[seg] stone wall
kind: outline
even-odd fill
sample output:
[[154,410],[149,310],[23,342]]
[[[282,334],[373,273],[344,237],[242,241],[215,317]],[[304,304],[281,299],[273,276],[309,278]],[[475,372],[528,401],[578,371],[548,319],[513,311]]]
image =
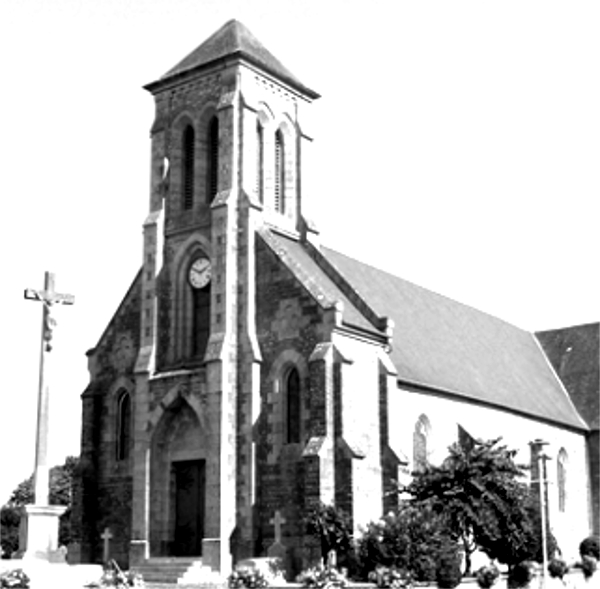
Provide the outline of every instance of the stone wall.
[[100,536],[106,527],[110,528],[113,538],[111,542],[111,554],[123,567],[128,565],[129,531],[131,516],[132,469],[131,447],[120,461],[117,456],[118,422],[117,418],[119,395],[130,393],[132,415],[135,410],[134,398],[133,367],[139,348],[140,320],[140,281],[138,275],[96,347],[88,353],[90,376],[90,383],[82,395],[82,425],[80,465],[78,470],[73,503],[72,529],[74,541],[81,545],[81,562],[101,562],[103,549]]
[[[303,460],[304,447],[319,424],[319,418],[314,412],[312,395],[316,392],[309,379],[308,360],[319,339],[318,327],[322,320],[322,310],[275,254],[259,239],[256,246],[257,289],[257,334],[262,355],[261,380],[262,403],[256,448],[258,473],[257,489],[258,515],[256,542],[257,555],[265,555],[269,547],[274,541],[274,528],[271,520],[278,509],[286,521],[283,527],[283,544],[287,547],[293,570],[299,569],[302,558],[303,532],[302,518],[308,498],[318,494],[318,468],[310,463],[319,461],[317,456]],[[301,409],[302,419],[300,443],[286,443],[284,415],[283,382],[286,373],[292,365],[297,369],[301,378]]]

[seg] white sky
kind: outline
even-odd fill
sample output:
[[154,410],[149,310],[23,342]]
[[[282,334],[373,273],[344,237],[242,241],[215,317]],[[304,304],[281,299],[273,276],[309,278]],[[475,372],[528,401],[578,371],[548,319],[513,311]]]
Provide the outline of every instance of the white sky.
[[57,291],[75,294],[76,305],[59,310],[51,378],[51,464],[79,451],[80,395],[87,383],[86,350],[94,346],[133,279],[142,258],[141,226],[147,211],[149,179],[149,135],[154,102],[141,86],[158,78],[230,18],[241,20],[300,80],[323,95],[313,106],[310,127],[315,139],[308,176],[305,171],[305,210],[317,221],[325,244],[532,331],[600,320],[600,276],[597,265],[600,140],[600,2],[595,1],[429,1],[253,0],[3,0],[0,6],[2,200],[4,219],[0,240],[4,280],[0,292],[2,395],[0,399],[0,505],[33,468],[41,305],[23,299],[24,287],[42,288],[44,270],[55,271]]

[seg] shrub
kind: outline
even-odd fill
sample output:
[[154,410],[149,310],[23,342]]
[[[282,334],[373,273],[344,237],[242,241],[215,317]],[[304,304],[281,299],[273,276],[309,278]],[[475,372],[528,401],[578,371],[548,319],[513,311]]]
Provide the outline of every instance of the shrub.
[[533,578],[534,572],[532,563],[527,560],[516,565],[509,570],[508,586],[515,589],[527,586]]
[[376,584],[377,587],[382,589],[384,588],[399,589],[406,588],[411,586],[411,581],[410,574],[405,570],[398,569],[394,567],[386,567],[382,566],[377,568],[369,574],[369,581]]
[[460,566],[461,564],[461,556],[456,543],[447,540],[443,545],[439,555],[439,559],[436,571],[436,580],[438,587],[445,589],[452,589],[460,583],[462,575]]
[[427,508],[404,505],[395,513],[389,513],[378,521],[369,523],[358,543],[357,552],[357,570],[359,579],[365,581],[369,579],[369,574],[381,566],[407,571],[415,582],[435,582],[438,557],[445,537],[440,517]]
[[491,588],[499,577],[499,570],[495,565],[491,564],[480,567],[476,573],[476,577],[478,585],[483,589],[487,589]]
[[99,588],[114,587],[118,589],[128,589],[131,587],[145,587],[142,575],[133,571],[122,571],[115,560],[111,560],[104,566],[102,575],[99,581],[87,584],[86,587],[93,588]]
[[553,558],[548,565],[548,571],[552,578],[557,578],[562,579],[564,575],[568,572],[569,568],[564,560],[556,558]]
[[338,559],[338,563],[342,563],[353,550],[352,526],[350,518],[344,511],[332,505],[326,505],[322,503],[309,513],[305,520],[306,531],[319,541],[321,548],[321,554],[323,563],[327,562],[328,556],[331,551],[335,551]]
[[303,587],[308,587],[320,589],[324,587],[346,587],[348,581],[344,573],[332,567],[324,567],[320,567],[310,568],[300,573],[296,579],[296,582],[300,583]]
[[21,589],[26,589],[29,587],[30,579],[29,578],[22,569],[14,569],[0,574],[0,588]]
[[596,570],[597,566],[597,560],[593,556],[585,555],[582,559],[582,565],[583,573],[586,579],[590,579],[594,574]]
[[262,571],[256,568],[246,567],[238,567],[232,572],[228,578],[228,587],[237,589],[244,588],[252,589],[256,588],[267,587],[268,583]]
[[600,560],[600,539],[596,536],[591,536],[586,538],[580,543],[579,550],[582,559],[586,556],[594,557],[597,561]]

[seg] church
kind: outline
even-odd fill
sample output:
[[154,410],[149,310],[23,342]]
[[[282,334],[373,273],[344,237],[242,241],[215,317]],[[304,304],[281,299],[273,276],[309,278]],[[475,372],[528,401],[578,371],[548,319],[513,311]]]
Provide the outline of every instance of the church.
[[101,562],[104,537],[109,530],[111,555],[124,567],[182,565],[176,576],[194,572],[196,581],[226,574],[240,559],[281,554],[292,572],[301,569],[315,550],[314,540],[305,534],[303,515],[320,502],[337,505],[350,513],[355,531],[394,507],[393,487],[426,462],[439,463],[460,434],[485,439],[500,437],[537,476],[540,453],[546,455],[546,497],[551,528],[565,557],[576,558],[579,542],[598,528],[598,478],[599,324],[533,334],[323,246],[317,228],[303,216],[302,153],[310,139],[303,127],[303,114],[319,96],[282,65],[242,24],[232,19],[158,80],[145,86],[156,102],[151,131],[151,182],[147,214],[143,223],[143,264],[97,344],[87,353],[90,381],[82,396],[81,462],[72,510],[82,562]]

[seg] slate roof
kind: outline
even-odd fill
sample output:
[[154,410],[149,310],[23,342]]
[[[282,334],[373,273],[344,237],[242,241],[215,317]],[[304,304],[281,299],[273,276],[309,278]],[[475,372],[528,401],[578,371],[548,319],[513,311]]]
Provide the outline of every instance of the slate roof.
[[579,430],[587,428],[550,365],[534,335],[492,316],[457,302],[327,248],[321,248],[322,254],[380,316],[389,316],[395,323],[391,358],[397,370],[399,380],[475,401],[504,408]]
[[596,430],[600,429],[600,323],[592,323],[535,333],[554,368],[564,384],[580,414],[592,429]]
[[165,74],[159,81],[146,86],[147,89],[151,90],[165,81],[188,72],[213,65],[230,57],[240,57],[280,79],[311,98],[319,98],[318,94],[301,83],[297,77],[293,74],[272,54],[261,43],[243,24],[233,18],[226,23],[205,41]]

